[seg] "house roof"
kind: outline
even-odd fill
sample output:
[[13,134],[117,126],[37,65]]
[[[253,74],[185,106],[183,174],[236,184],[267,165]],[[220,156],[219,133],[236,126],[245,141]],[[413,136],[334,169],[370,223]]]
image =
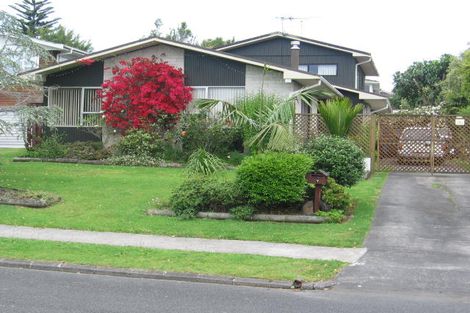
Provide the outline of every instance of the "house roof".
[[73,52],[74,54],[78,56],[82,56],[87,55],[87,52],[70,46],[58,43],[43,40],[35,38],[31,38],[32,41],[41,46],[45,49],[50,51]]
[[357,94],[360,101],[361,99],[371,107],[373,113],[376,112],[390,110],[391,106],[388,98],[380,95],[346,87],[335,85],[333,86],[340,91],[346,91]]
[[30,75],[48,74],[75,67],[81,65],[84,59],[89,59],[102,60],[114,56],[156,45],[163,44],[206,54],[247,64],[260,67],[265,67],[283,73],[284,80],[295,80],[306,86],[320,82],[324,86],[328,89],[335,95],[341,96],[341,93],[334,88],[327,80],[320,76],[295,69],[274,64],[259,61],[259,60],[243,57],[237,55],[205,48],[185,43],[179,42],[157,37],[151,37],[139,40],[117,46],[103,50],[91,53],[82,58],[79,58],[63,62],[43,68],[37,69],[22,73]]
[[378,76],[379,74],[375,65],[372,59],[371,53],[355,49],[353,49],[333,44],[304,37],[281,32],[274,32],[254,37],[235,42],[218,48],[215,50],[222,51],[228,51],[232,49],[253,44],[275,38],[285,38],[299,41],[307,43],[314,45],[320,46],[339,51],[350,53],[356,59],[358,63],[364,62],[370,60],[370,62],[364,63],[360,65],[366,75],[373,76]]

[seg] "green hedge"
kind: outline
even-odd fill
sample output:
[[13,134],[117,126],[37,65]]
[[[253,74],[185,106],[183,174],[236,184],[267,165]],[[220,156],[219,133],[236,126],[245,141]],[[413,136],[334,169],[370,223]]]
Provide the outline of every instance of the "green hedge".
[[305,175],[313,167],[313,161],[308,155],[270,152],[271,153],[258,154],[244,159],[237,171],[237,183],[243,195],[247,197],[248,203],[260,209],[281,208],[302,202],[304,198],[306,190],[306,184]]

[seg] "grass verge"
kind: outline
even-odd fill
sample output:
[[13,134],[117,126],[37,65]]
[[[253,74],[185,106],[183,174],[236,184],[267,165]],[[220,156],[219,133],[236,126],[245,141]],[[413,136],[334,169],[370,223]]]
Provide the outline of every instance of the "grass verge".
[[62,243],[47,241],[24,240],[0,238],[0,257],[4,258],[13,259],[62,262],[85,265],[164,271],[193,273],[202,274],[266,279],[273,280],[288,280],[301,279],[308,282],[327,280],[336,276],[345,263],[337,261],[328,261],[284,258],[280,257],[272,257],[238,254],[224,254],[136,248],[130,247],[117,247],[101,245]]
[[[88,165],[79,164],[35,163],[11,163],[11,157],[22,153],[22,150],[0,149],[0,187],[26,189],[34,191],[47,191],[58,195],[62,198],[61,202],[47,209],[33,209],[0,205],[0,224],[69,229],[155,234],[172,236],[265,241],[339,247],[360,247],[370,227],[378,197],[387,177],[387,173],[378,173],[368,180],[363,180],[348,190],[357,203],[354,218],[343,224],[300,224],[227,220],[223,221],[204,219],[182,220],[172,217],[145,216],[146,210],[152,207],[152,198],[167,200],[173,189],[181,183],[186,174],[184,169]],[[233,177],[234,171],[225,171],[222,175]]]

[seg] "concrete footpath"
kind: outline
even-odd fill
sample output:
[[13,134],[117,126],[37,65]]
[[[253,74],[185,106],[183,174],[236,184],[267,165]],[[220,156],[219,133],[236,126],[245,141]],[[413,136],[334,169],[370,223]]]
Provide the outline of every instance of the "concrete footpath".
[[311,246],[295,244],[272,243],[256,241],[228,240],[175,237],[124,233],[85,231],[27,227],[22,226],[0,225],[0,237],[9,238],[41,240],[75,243],[98,244],[117,246],[125,246],[156,249],[192,251],[218,253],[248,254],[281,257],[326,260],[336,260],[350,263],[354,263],[366,253],[366,248],[342,248]]

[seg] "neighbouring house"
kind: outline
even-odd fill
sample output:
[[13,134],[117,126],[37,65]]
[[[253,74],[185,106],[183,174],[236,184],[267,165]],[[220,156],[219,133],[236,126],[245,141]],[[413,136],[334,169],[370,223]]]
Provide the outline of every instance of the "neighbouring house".
[[[365,106],[365,114],[390,110],[388,98],[379,93],[380,87],[367,77],[378,77],[379,73],[374,63],[371,53],[298,36],[279,32],[275,32],[232,43],[217,49],[217,50],[283,66],[288,66],[323,77],[345,96],[350,98],[354,104],[361,103]],[[310,112],[310,108],[305,106],[304,110]]]
[[[14,127],[18,122],[17,110],[20,106],[29,105],[42,105],[44,96],[43,92],[35,89],[21,88],[0,89],[0,119],[8,123],[12,126],[9,132],[4,134],[0,134],[0,147],[23,147],[24,145],[21,132],[18,127]],[[22,71],[26,71],[43,67],[69,60],[86,55],[86,52],[80,50],[69,46],[52,42],[32,38],[32,41],[50,53],[51,58],[47,60],[38,56],[32,57],[27,57],[19,55],[17,61]],[[0,48],[8,44],[8,39],[4,36],[0,36]]]
[[[321,99],[342,96],[340,92],[321,76],[286,66],[271,63],[192,45],[160,38],[152,37],[89,54],[84,58],[72,60],[29,72],[28,75],[40,75],[47,92],[46,104],[50,106],[59,106],[63,112],[62,118],[57,128],[64,136],[67,141],[84,140],[96,140],[95,124],[97,120],[92,118],[100,115],[101,105],[97,93],[104,81],[112,77],[112,68],[122,60],[138,57],[150,57],[154,56],[183,71],[185,75],[185,84],[193,88],[193,98],[217,99],[228,101],[233,101],[246,94],[257,93],[262,87],[265,92],[283,97],[289,96],[292,92],[304,88],[314,88],[322,94]],[[296,109],[300,113],[301,108],[299,103]]]

